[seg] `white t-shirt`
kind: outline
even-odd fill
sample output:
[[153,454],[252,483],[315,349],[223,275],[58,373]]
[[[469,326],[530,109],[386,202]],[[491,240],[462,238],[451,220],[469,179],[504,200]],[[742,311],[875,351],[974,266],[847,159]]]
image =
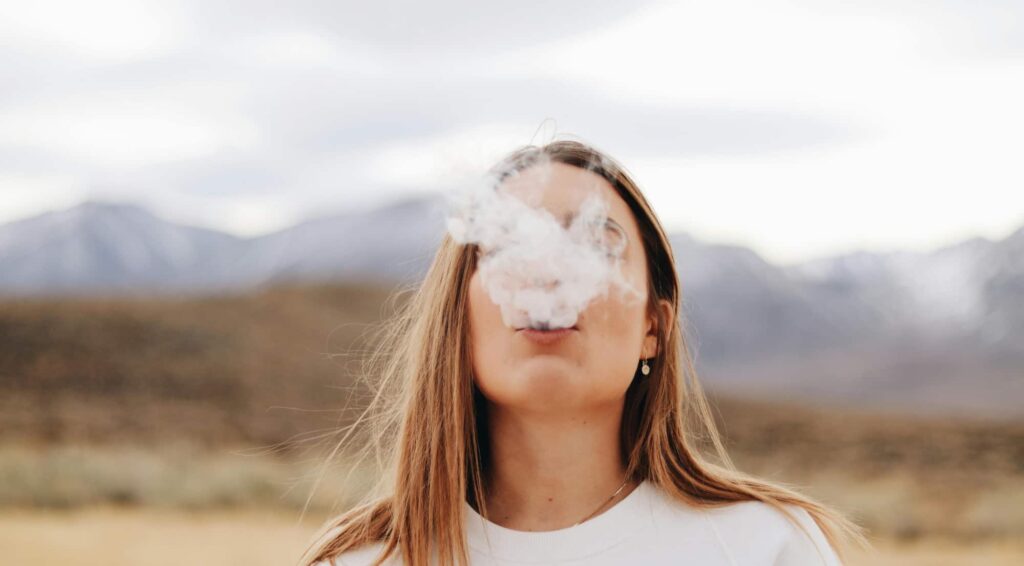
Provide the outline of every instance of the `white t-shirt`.
[[[643,482],[616,505],[595,517],[576,526],[552,531],[531,532],[512,530],[486,520],[465,502],[466,528],[471,565],[478,566],[547,565],[599,566],[642,565],[757,566],[838,566],[841,562],[821,530],[806,511],[795,505],[787,506],[811,534],[810,538],[790,523],[782,513],[760,501],[744,501],[713,509],[700,509],[677,502],[655,485]],[[372,564],[382,547],[380,543],[345,552],[334,561],[337,566],[366,566]],[[386,564],[399,565],[400,561],[393,555]],[[315,566],[329,566],[324,560]]]

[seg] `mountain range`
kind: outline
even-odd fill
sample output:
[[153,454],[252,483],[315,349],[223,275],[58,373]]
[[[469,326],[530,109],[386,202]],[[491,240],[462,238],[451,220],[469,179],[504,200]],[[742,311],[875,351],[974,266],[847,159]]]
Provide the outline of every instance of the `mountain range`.
[[[742,396],[800,398],[915,412],[961,412],[979,416],[1024,418],[1024,226],[1000,241],[974,238],[927,252],[856,252],[784,266],[773,265],[748,248],[700,241],[684,231],[670,235],[683,293],[684,328],[702,375],[715,389]],[[0,225],[0,296],[12,299],[29,297],[231,292],[282,282],[361,280],[387,284],[417,280],[427,268],[445,230],[441,195],[421,195],[362,212],[315,217],[270,234],[248,238],[168,221],[135,204],[93,200]]]

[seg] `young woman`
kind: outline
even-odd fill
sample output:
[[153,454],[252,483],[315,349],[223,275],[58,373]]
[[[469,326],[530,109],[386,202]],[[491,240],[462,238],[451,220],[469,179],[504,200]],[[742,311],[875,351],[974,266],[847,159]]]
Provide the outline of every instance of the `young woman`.
[[[570,330],[546,332],[509,327],[486,291],[478,269],[482,254],[476,244],[460,244],[446,234],[425,279],[391,322],[371,365],[379,388],[370,408],[383,426],[369,434],[390,466],[374,496],[328,523],[301,561],[305,565],[435,564],[722,565],[808,566],[840,564],[841,543],[849,539],[867,547],[861,528],[836,511],[792,489],[737,471],[724,450],[690,356],[680,317],[680,285],[668,239],[649,204],[622,167],[596,149],[576,141],[560,140],[541,147],[522,147],[495,166],[495,170],[524,172],[542,162],[550,164],[540,205],[559,218],[573,215],[583,198],[582,186],[598,187],[609,206],[606,217],[626,236],[619,260],[623,276],[647,294],[644,301],[627,301],[610,294],[589,303]],[[698,441],[709,441],[718,463],[704,456]]]

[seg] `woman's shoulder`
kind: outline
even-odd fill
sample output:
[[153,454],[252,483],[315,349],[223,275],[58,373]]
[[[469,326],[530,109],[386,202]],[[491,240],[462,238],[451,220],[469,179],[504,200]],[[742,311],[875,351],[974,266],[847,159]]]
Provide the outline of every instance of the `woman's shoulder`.
[[[653,495],[655,513],[663,515],[668,514],[698,520],[704,520],[707,516],[715,519],[717,523],[728,523],[732,527],[738,527],[747,524],[759,527],[780,527],[787,522],[784,515],[768,503],[756,500],[748,500],[708,505],[693,505],[684,503],[669,495],[662,487],[651,484],[649,490]],[[797,505],[788,505],[787,509],[794,512],[804,510]]]
[[782,504],[783,508],[788,511],[799,526],[795,525],[782,511],[767,503],[760,501],[745,501],[708,510],[707,515],[713,527],[718,529],[719,535],[732,550],[747,548],[752,537],[762,542],[761,548],[768,551],[774,557],[773,566],[806,566],[815,565],[840,566],[841,562],[822,530],[805,508],[795,504]]
[[821,529],[807,510],[797,504],[782,504],[804,530],[792,523],[783,512],[770,504],[756,500],[740,501],[712,507],[692,506],[668,498],[665,493],[660,498],[660,514],[672,524],[692,526],[701,522],[710,531],[709,535],[721,545],[737,564],[749,564],[760,563],[766,555],[775,557],[774,566],[841,565],[839,560]]
[[[729,522],[730,526],[737,527],[749,526],[759,528],[770,528],[785,531],[793,526],[784,513],[771,504],[757,500],[745,500],[712,507],[703,508],[705,513],[718,522]],[[805,509],[795,504],[783,504],[784,508],[796,519],[802,523],[806,521],[813,523],[813,520]]]

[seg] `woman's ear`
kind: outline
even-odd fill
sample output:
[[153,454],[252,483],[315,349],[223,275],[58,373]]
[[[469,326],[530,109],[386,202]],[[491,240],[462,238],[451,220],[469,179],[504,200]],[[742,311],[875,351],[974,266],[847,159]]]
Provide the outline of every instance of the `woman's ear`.
[[645,336],[642,351],[642,356],[646,359],[658,356],[658,335],[661,329],[659,325],[664,325],[669,328],[674,322],[674,313],[671,303],[665,299],[659,299],[656,306],[656,311],[648,316],[647,332]]

